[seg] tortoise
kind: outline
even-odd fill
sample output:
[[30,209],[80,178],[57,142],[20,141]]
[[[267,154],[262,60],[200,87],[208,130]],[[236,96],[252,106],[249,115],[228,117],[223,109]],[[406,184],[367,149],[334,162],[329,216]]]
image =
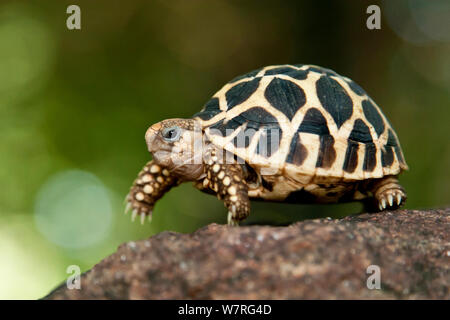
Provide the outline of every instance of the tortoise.
[[142,224],[147,215],[151,220],[153,208],[157,200],[173,187],[188,181],[193,181],[195,187],[206,193],[214,194],[223,201],[228,211],[228,224],[235,225],[246,218],[250,211],[250,199],[294,203],[332,203],[358,201],[370,206],[375,211],[399,208],[406,200],[406,192],[397,179],[398,174],[408,169],[397,135],[388,120],[377,105],[360,86],[350,79],[329,69],[313,65],[273,65],[256,70],[235,78],[221,88],[204,106],[202,110],[189,119],[172,119],[164,120],[149,127],[145,135],[146,143],[154,159],[145,165],[132,186],[128,195],[126,212],[132,209],[134,218],[139,214]]

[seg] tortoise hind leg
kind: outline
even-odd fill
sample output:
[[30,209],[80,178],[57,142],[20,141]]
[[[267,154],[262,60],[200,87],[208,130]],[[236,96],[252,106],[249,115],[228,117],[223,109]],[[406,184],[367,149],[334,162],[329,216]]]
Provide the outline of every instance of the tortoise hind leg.
[[369,191],[371,191],[379,211],[382,211],[388,209],[396,209],[402,206],[406,202],[407,196],[405,191],[399,182],[396,176],[388,176],[383,178],[374,180],[372,182],[368,187]]

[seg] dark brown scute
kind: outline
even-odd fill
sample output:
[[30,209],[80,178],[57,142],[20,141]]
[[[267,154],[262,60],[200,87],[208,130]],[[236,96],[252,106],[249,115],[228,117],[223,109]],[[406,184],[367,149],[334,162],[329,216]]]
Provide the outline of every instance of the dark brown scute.
[[298,132],[302,132],[314,134],[319,135],[329,135],[329,129],[325,118],[320,111],[316,108],[310,108],[306,113],[298,129]]
[[298,70],[292,67],[288,66],[283,66],[285,67],[280,67],[272,69],[266,71],[264,75],[266,76],[282,74],[298,80],[302,80],[306,79],[309,72],[310,71],[304,70]]
[[345,159],[343,167],[343,170],[350,173],[354,172],[357,166],[358,160],[358,152],[359,144],[356,142],[349,140],[346,152]]
[[284,113],[289,120],[292,120],[299,108],[305,105],[306,101],[306,96],[303,89],[293,82],[288,80],[282,79],[274,77],[267,87],[264,94],[266,98],[273,107]]
[[[398,160],[401,164],[405,164],[405,161],[401,150],[400,145],[391,128],[388,131],[388,139],[385,147],[387,151],[387,149],[391,149],[391,146],[394,150]],[[387,152],[384,161],[385,159],[386,166],[390,166],[391,165],[393,161],[393,157],[392,150],[391,150]]]
[[230,120],[226,122],[223,120],[221,120],[209,127],[213,130],[209,132],[214,135],[220,135],[224,137],[228,136],[232,134],[236,128],[240,126],[240,123],[238,122],[234,119],[230,119]]
[[288,74],[288,73],[297,71],[295,68],[287,66],[281,66],[283,67],[279,67],[275,68],[265,71],[264,75],[267,76],[271,75],[284,74]]
[[352,90],[352,91],[356,93],[357,95],[362,96],[367,93],[359,86],[359,85],[350,79],[345,79],[345,80],[349,86]]
[[382,151],[382,166],[385,167],[390,167],[392,164],[394,159],[394,155],[391,146],[386,145],[385,147],[385,151]]
[[287,162],[298,166],[302,165],[308,154],[308,150],[306,148],[301,142],[298,133],[297,133],[292,140],[289,153],[286,159]]
[[373,141],[370,131],[370,130],[366,124],[361,119],[357,119],[354,123],[353,128],[349,137],[351,140],[364,143],[369,143]]
[[367,120],[371,123],[375,130],[378,136],[378,137],[383,133],[385,128],[385,124],[379,112],[375,106],[368,100],[364,100],[363,102],[362,100],[362,106],[364,114]]
[[227,103],[228,111],[237,105],[242,103],[248,99],[257,89],[261,78],[259,77],[252,80],[243,82],[237,84],[231,88],[225,93]]
[[325,109],[333,118],[338,128],[340,128],[344,122],[348,120],[351,116],[353,112],[353,102],[352,100],[344,88],[335,80],[327,76],[321,76],[316,83],[316,92],[319,99],[322,105]]
[[397,149],[399,149],[398,143],[396,138],[391,129],[389,129],[388,132],[388,138],[387,142],[385,146],[385,151],[382,151],[382,166],[385,167],[390,167],[393,163],[394,159],[394,155],[393,148],[397,154]]
[[334,138],[330,135],[323,135],[321,136],[320,137],[320,144],[317,162],[316,167],[326,168],[330,168],[334,162],[336,158],[336,152],[334,146]]
[[261,129],[262,132],[259,139],[256,149],[256,154],[267,158],[276,152],[279,148],[282,136],[282,131],[278,128],[272,128],[266,127]]
[[233,140],[233,143],[236,148],[246,148],[250,145],[253,138],[256,132],[256,130],[244,130],[240,127],[239,131]]
[[255,106],[240,114],[233,118],[233,119],[241,124],[248,122],[248,127],[252,128],[257,129],[264,125],[265,126],[269,125],[279,127],[277,119],[270,113],[263,108],[259,106]]
[[368,172],[372,172],[374,169],[376,165],[376,147],[374,143],[367,143],[365,146],[365,153],[363,166],[363,170]]
[[192,117],[199,117],[203,120],[208,120],[212,118],[216,115],[221,112],[220,108],[219,107],[219,99],[215,97],[214,97],[207,102],[203,110],[193,115],[195,116]]

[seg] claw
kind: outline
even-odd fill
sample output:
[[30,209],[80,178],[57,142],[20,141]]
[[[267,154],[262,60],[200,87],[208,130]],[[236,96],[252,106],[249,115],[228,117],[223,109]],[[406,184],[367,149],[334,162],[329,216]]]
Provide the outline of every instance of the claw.
[[381,201],[382,210],[386,208],[386,199],[383,198]]
[[402,200],[402,198],[400,194],[397,194],[396,198],[397,202],[397,205],[401,205],[400,204]]
[[130,194],[131,193],[128,193],[125,198],[123,202],[123,204],[125,204],[129,202]]
[[132,206],[130,202],[129,201],[126,205],[125,212],[123,213],[127,214],[129,210],[130,210]]
[[233,214],[230,210],[228,213],[227,222],[227,224],[230,226],[237,226],[240,224],[237,221],[233,220]]
[[134,209],[132,213],[131,221],[132,219],[133,223],[138,213],[137,209]]
[[383,209],[381,202],[379,204],[379,210],[382,211]]
[[141,225],[143,225],[145,221],[145,216],[146,216],[144,212],[143,211],[140,215],[140,219]]
[[393,198],[392,194],[389,194],[388,197],[389,206],[391,206],[392,208],[393,204]]

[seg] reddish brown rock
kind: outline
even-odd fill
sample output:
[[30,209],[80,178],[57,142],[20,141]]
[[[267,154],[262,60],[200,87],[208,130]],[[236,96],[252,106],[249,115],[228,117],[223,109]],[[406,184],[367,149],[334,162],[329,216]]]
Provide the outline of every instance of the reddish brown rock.
[[[48,295],[46,299],[318,299],[417,299],[450,299],[450,208],[440,210],[418,211],[401,210],[347,217],[339,220],[328,219],[312,220],[297,223],[287,227],[251,226],[238,228],[212,224],[190,234],[163,232],[146,240],[122,244],[115,253],[102,261],[81,277],[81,290],[68,290],[64,284]],[[366,269],[371,265],[379,266],[381,274],[381,289],[368,290]]]

